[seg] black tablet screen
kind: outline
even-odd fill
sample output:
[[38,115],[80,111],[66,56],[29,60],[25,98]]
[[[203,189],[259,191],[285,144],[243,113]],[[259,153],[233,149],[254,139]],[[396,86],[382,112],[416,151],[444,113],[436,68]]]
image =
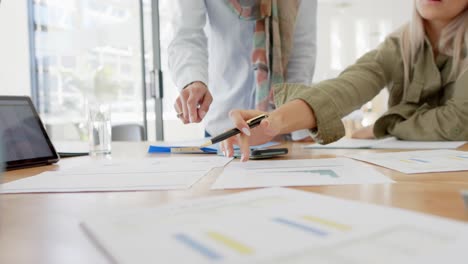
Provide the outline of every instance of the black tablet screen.
[[21,98],[15,99],[11,97],[7,99],[0,99],[0,134],[2,136],[4,156],[3,158],[5,162],[19,161],[24,160],[35,160],[43,158],[52,157],[56,155],[53,150],[37,115],[34,111],[29,99]]

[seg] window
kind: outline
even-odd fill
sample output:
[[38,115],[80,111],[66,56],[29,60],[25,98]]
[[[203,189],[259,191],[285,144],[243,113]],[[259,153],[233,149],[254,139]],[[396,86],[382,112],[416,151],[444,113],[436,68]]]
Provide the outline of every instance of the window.
[[[40,114],[47,127],[63,127],[76,129],[76,139],[86,139],[87,133],[81,129],[85,121],[85,102],[89,100],[112,101],[112,118],[113,124],[126,123],[136,123],[143,124],[143,94],[142,67],[139,1],[129,0],[114,1],[110,0],[41,0],[32,1],[34,12],[34,31],[38,101]],[[51,137],[55,140],[70,139],[65,133],[66,129],[52,129]]]

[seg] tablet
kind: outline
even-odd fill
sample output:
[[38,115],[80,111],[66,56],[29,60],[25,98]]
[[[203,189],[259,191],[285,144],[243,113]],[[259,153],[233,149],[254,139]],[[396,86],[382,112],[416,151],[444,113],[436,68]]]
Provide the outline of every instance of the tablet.
[[0,96],[0,137],[3,147],[3,158],[7,170],[49,164],[57,162],[59,158],[33,105],[30,98],[25,96]]

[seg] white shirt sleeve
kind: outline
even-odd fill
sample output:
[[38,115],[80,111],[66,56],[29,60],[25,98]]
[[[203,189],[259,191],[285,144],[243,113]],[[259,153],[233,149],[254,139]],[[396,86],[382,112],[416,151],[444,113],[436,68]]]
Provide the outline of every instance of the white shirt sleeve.
[[[316,25],[317,9],[317,0],[302,0],[300,4],[298,15],[296,22],[296,26],[293,43],[293,48],[289,62],[287,72],[287,77],[286,82],[291,83],[299,83],[307,85],[310,85],[312,81],[315,67],[317,47],[316,40],[316,31],[317,23]],[[301,130],[290,133],[293,140],[300,140],[310,136],[308,130]]]
[[204,30],[207,18],[207,13],[204,0],[174,0],[174,11],[172,21],[174,32],[174,37],[168,48],[168,66],[175,84],[180,91],[191,82],[198,81],[208,84],[208,62],[207,39]]
[[317,46],[316,41],[317,0],[301,0],[297,17],[292,50],[288,65],[286,82],[291,83],[299,83],[307,85],[310,85],[312,81],[315,68]]

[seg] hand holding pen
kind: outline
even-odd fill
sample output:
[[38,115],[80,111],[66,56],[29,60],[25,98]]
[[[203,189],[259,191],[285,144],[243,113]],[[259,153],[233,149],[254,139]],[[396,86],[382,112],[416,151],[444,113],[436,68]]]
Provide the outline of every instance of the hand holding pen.
[[[271,141],[275,136],[302,129],[311,129],[317,127],[315,116],[312,108],[303,100],[297,99],[289,102],[281,106],[266,116],[260,117],[266,113],[255,110],[234,110],[230,112],[230,117],[238,131],[237,136],[232,136],[221,142],[220,149],[227,157],[232,157],[234,152],[233,147],[234,144],[239,146],[242,154],[241,161],[248,161],[250,153],[250,145],[259,145]],[[251,130],[247,122],[254,118],[261,118],[260,124]]]
[[202,147],[205,147],[210,145],[215,144],[229,138],[234,136],[242,132],[248,136],[250,136],[250,129],[256,127],[260,124],[262,120],[268,117],[268,115],[266,114],[261,114],[259,115],[254,117],[244,122],[241,121],[241,126],[245,126],[242,128],[233,128],[219,135],[214,137],[203,144]]
[[214,137],[203,145],[204,146],[214,143],[220,142],[220,149],[226,157],[232,157],[234,153],[233,145],[239,145],[242,154],[241,161],[246,161],[249,159],[250,149],[250,145],[259,145],[271,141],[278,131],[271,131],[269,128],[269,120],[268,115],[263,112],[255,110],[234,110],[230,112],[230,117],[236,126],[236,128],[234,128]]

